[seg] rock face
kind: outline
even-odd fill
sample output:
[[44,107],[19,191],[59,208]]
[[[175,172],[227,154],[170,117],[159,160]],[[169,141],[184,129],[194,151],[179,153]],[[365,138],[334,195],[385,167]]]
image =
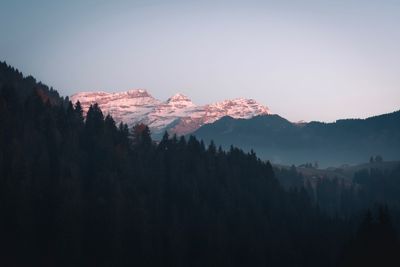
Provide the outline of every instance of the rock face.
[[104,114],[111,114],[117,123],[122,122],[127,123],[130,127],[138,123],[143,123],[148,125],[153,133],[158,134],[166,130],[179,135],[191,133],[203,125],[211,123],[225,116],[247,119],[256,116],[270,114],[268,108],[258,103],[252,99],[245,99],[241,98],[219,102],[207,105],[199,106],[195,105],[187,96],[180,94],[176,94],[165,101],[161,101],[151,96],[146,90],[140,89],[136,89],[117,93],[97,92],[84,92],[75,94],[71,96],[71,100],[74,104],[79,100],[85,113],[91,104],[98,103]]

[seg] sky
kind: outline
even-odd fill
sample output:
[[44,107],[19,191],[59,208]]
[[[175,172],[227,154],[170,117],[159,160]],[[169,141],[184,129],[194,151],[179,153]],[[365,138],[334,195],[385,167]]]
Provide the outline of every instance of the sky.
[[272,112],[293,121],[332,121],[343,118],[362,118],[394,111],[400,109],[400,0],[333,0],[227,1],[166,1],[149,0],[133,1],[81,1],[38,0],[34,1],[2,0],[0,4],[0,59],[56,89],[64,96],[83,91],[102,91],[115,92],[144,87],[156,98],[163,100],[178,92],[187,95],[198,105],[239,97],[252,98],[269,107]]

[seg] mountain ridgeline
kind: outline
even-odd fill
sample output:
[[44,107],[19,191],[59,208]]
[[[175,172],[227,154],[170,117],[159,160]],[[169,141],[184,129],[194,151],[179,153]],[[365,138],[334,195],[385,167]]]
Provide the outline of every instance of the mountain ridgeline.
[[323,167],[346,164],[352,164],[364,162],[372,155],[380,155],[388,160],[400,160],[400,111],[364,119],[353,119],[339,120],[334,123],[313,122],[298,124],[292,123],[277,115],[267,115],[246,119],[234,119],[230,117],[225,117],[213,123],[201,127],[192,134],[207,142],[213,140],[227,149],[231,145],[237,146],[247,151],[254,150],[261,158],[270,160],[275,163],[282,164],[294,164],[298,165],[307,162],[318,162]]
[[211,123],[227,115],[237,118],[250,118],[257,115],[265,114],[269,114],[268,108],[251,99],[238,98],[200,106],[195,104],[186,96],[178,93],[164,101],[160,101],[152,96],[144,89],[134,89],[123,92],[116,93],[98,92],[83,92],[72,95],[71,99],[73,103],[80,102],[85,115],[91,105],[97,103],[104,113],[112,115],[117,122],[122,122],[127,124],[131,127],[136,124],[143,123],[150,127],[154,138],[161,139],[163,133],[167,130],[171,133],[181,135],[192,132],[205,124]]
[[[158,142],[153,142],[147,125],[139,124],[130,129],[123,123],[117,125],[110,115],[105,116],[97,104],[91,105],[84,120],[83,110],[79,102],[74,105],[66,98],[62,98],[54,91],[17,71],[4,63],[0,64],[0,266],[277,266],[399,266],[399,245],[396,233],[399,224],[400,167],[390,173],[364,172],[357,175],[358,186],[348,186],[332,181],[321,182],[315,193],[311,185],[305,187],[301,184],[286,191],[279,183],[280,175],[301,181],[301,176],[295,171],[274,170],[269,162],[260,160],[254,152],[246,153],[233,146],[226,152],[212,143],[208,146],[193,136],[186,138],[166,135]],[[343,211],[348,202],[355,207],[370,207],[372,211],[364,212],[356,208]],[[375,192],[375,184],[383,175],[385,183]],[[380,200],[383,205],[373,206],[367,204],[372,200]],[[386,187],[391,187],[390,199],[385,198]],[[332,206],[331,196],[337,202],[338,206]]]
[[334,123],[311,122],[307,123],[292,123],[277,115],[272,115],[268,108],[251,99],[236,99],[200,106],[196,105],[187,97],[181,94],[177,94],[164,101],[160,101],[149,94],[146,90],[137,89],[118,93],[96,92],[85,92],[74,94],[71,98],[73,103],[79,100],[85,115],[91,105],[97,103],[104,113],[112,115],[117,123],[122,122],[131,127],[139,123],[143,123],[149,126],[154,139],[160,140],[164,131],[179,135],[194,135],[208,143],[213,140],[227,150],[232,145],[239,147],[247,151],[253,150],[263,159],[270,160],[275,164],[298,165],[309,162],[319,162],[320,167],[336,166],[344,164],[357,164],[363,162],[372,155],[379,155],[388,160],[400,160],[400,111],[365,119],[351,119],[339,120]]

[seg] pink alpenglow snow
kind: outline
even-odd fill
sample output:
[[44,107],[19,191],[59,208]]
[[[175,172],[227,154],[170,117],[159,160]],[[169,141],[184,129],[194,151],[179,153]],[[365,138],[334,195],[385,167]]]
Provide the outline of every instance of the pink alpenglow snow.
[[186,96],[182,94],[176,94],[165,101],[161,101],[153,97],[145,89],[136,89],[118,93],[96,92],[84,92],[75,94],[71,96],[71,102],[76,103],[79,99],[85,114],[92,103],[93,104],[97,102],[103,113],[112,115],[117,123],[122,122],[128,124],[130,127],[138,123],[143,123],[148,125],[153,133],[161,133],[166,130],[170,132],[180,135],[191,133],[203,125],[214,122],[219,119],[225,116],[246,119],[256,116],[270,114],[269,109],[265,106],[260,104],[254,100],[241,98],[219,102],[211,104],[199,106],[195,104]]

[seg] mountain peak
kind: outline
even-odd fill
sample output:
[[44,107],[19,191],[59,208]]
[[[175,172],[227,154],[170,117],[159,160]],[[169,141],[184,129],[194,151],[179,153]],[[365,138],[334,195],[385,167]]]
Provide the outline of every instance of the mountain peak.
[[169,106],[171,106],[177,109],[183,109],[195,107],[195,104],[186,96],[182,94],[178,93],[168,99],[165,103]]
[[133,89],[118,93],[95,92],[79,93],[70,97],[74,103],[79,100],[85,113],[91,104],[98,103],[103,112],[111,114],[118,123],[123,122],[131,126],[137,123],[146,123],[154,133],[164,132],[167,129],[178,134],[186,134],[191,132],[208,123],[211,123],[225,116],[230,116],[234,118],[241,118],[245,119],[260,115],[270,114],[268,108],[258,103],[252,99],[239,98],[231,100],[226,100],[212,104],[196,106],[185,94],[178,93],[172,96],[165,101],[161,101],[153,97],[144,89]]
[[167,100],[168,103],[175,102],[191,102],[191,101],[187,96],[180,93],[178,93],[174,95]]
[[218,110],[225,111],[227,116],[232,116],[236,118],[250,118],[254,116],[261,115],[265,115],[270,114],[268,107],[264,106],[253,99],[239,98],[230,100],[226,100],[209,105],[210,110]]

